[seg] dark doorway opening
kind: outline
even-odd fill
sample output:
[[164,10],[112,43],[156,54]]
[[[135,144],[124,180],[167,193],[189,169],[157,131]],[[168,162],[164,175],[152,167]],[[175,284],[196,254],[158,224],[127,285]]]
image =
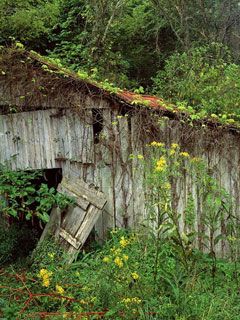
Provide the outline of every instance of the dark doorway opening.
[[[37,217],[33,215],[28,221],[23,214],[22,218],[20,214],[18,218],[6,217],[0,213],[0,265],[7,263],[12,263],[17,261],[30,255],[30,254],[35,247],[41,235],[44,228],[44,223],[41,223]],[[31,180],[31,186],[38,190],[42,184],[44,184],[51,188],[57,189],[59,183],[61,183],[62,177],[62,170],[58,168],[59,169],[47,169],[43,170],[35,171],[39,173],[35,179]],[[33,211],[37,208],[37,203],[33,202],[29,208]],[[51,208],[48,213],[50,215]],[[25,171],[31,173],[32,171]]]

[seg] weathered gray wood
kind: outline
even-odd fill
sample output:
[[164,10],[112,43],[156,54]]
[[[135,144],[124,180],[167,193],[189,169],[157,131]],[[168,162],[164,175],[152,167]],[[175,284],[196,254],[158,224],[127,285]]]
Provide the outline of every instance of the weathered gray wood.
[[59,235],[61,222],[61,212],[59,208],[55,207],[54,207],[51,212],[49,221],[45,227],[40,238],[38,242],[38,246],[46,239],[49,237],[54,237],[56,241],[57,240],[59,239]]
[[65,230],[65,229],[61,228],[60,229],[59,235],[66,241],[70,244],[76,249],[78,250],[82,244],[80,241],[75,238],[69,233]]
[[74,237],[77,232],[85,218],[86,214],[86,211],[76,206],[77,207],[70,208],[65,215],[65,216],[61,224],[61,227],[73,235]]
[[50,231],[58,230],[59,241],[65,251],[68,255],[67,260],[69,264],[74,258],[84,244],[98,219],[106,202],[106,200],[103,193],[93,190],[85,183],[76,178],[64,178],[58,190],[62,192],[66,191],[66,193],[72,195],[76,200],[77,206],[71,206],[64,212],[64,216],[60,223],[59,227],[54,229],[53,223],[55,212],[53,212],[49,222],[46,227],[46,231],[44,231],[43,237]]
[[63,185],[59,185],[58,190],[58,192],[64,193],[71,197],[73,197],[78,205],[78,206],[84,210],[86,210],[89,205],[89,201],[88,201],[81,197],[76,197],[76,193],[70,191],[70,190],[66,188],[65,189]]
[[97,208],[102,209],[106,202],[106,200],[103,194],[93,189],[90,189],[88,185],[84,182],[78,179],[75,179],[63,178],[61,185],[66,189],[89,202],[96,206]]
[[83,221],[80,228],[79,229],[76,234],[75,237],[81,244],[84,244],[93,228],[96,222],[99,217],[101,210],[97,208],[93,205],[91,205],[88,209],[84,220]]

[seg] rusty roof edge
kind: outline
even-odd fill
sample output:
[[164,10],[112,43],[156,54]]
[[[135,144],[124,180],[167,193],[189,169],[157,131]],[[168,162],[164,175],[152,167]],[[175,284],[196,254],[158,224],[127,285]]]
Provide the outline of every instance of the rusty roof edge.
[[181,120],[188,120],[197,125],[206,125],[212,128],[220,128],[230,132],[236,133],[240,133],[240,127],[235,125],[225,124],[220,122],[215,119],[204,118],[195,120],[190,119],[191,114],[189,113],[177,110],[177,106],[175,110],[169,110],[166,106],[166,102],[162,98],[155,96],[141,94],[133,92],[126,90],[119,89],[114,92],[112,92],[103,87],[100,83],[88,78],[83,79],[76,73],[66,68],[59,66],[48,58],[41,55],[35,52],[31,51],[27,51],[21,48],[20,53],[27,57],[29,57],[34,60],[43,65],[43,64],[47,65],[50,70],[56,70],[59,77],[68,76],[73,80],[82,84],[85,84],[90,91],[94,91],[99,95],[100,91],[104,98],[109,99],[114,102],[120,103],[132,109],[143,108],[157,112],[161,113],[161,116],[165,116],[172,119]]

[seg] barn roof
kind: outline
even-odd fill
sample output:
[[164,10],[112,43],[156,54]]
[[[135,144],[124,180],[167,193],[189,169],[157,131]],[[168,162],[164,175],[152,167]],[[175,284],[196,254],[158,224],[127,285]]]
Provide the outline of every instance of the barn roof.
[[[25,104],[29,103],[30,99],[36,99],[40,92],[42,96],[57,94],[69,99],[69,87],[79,91],[84,91],[94,97],[99,97],[107,99],[116,104],[121,104],[137,110],[144,108],[157,110],[163,115],[169,118],[191,120],[189,121],[204,124],[214,127],[219,127],[224,128],[230,131],[239,131],[240,127],[240,123],[230,118],[224,118],[224,123],[216,114],[211,117],[201,117],[192,110],[187,108],[177,107],[169,103],[158,97],[132,92],[114,87],[104,82],[97,82],[90,78],[85,73],[76,73],[60,66],[50,59],[42,56],[32,51],[29,52],[22,48],[14,48],[2,48],[0,55],[0,85],[11,80],[13,82],[21,80],[30,82],[34,88],[32,95],[21,97]],[[44,80],[44,87],[38,83],[35,86],[35,82],[39,75]],[[2,102],[0,98],[0,106]]]

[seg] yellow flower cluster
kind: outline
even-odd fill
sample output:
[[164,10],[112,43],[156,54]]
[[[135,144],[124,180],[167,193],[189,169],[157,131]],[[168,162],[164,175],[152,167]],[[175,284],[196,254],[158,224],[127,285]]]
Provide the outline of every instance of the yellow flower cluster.
[[180,156],[182,156],[186,158],[189,158],[190,156],[188,152],[180,152]]
[[201,162],[201,158],[196,157],[192,157],[194,158],[191,158],[191,162],[194,163],[196,163]]
[[[112,249],[111,247],[111,251],[113,255],[113,260],[116,265],[120,268],[122,268],[125,262],[129,259],[128,255],[124,254],[121,257],[122,249],[120,248],[113,247]],[[120,244],[122,247],[126,247],[129,243],[129,240],[128,240],[123,237],[122,236],[120,240]],[[106,256],[103,258],[103,262],[108,263],[111,261],[111,256]]]
[[237,238],[233,236],[229,236],[228,235],[227,240],[231,242],[235,242],[237,239]]
[[38,276],[42,281],[42,286],[47,287],[49,287],[50,283],[50,279],[52,275],[52,272],[47,270],[48,269],[41,269],[38,275]]
[[141,303],[141,299],[138,298],[138,297],[135,297],[131,298],[126,298],[122,299],[122,302],[125,304],[132,304],[130,303],[140,304]]
[[164,143],[160,142],[158,142],[154,141],[150,143],[150,146],[157,147],[163,147],[166,145]]
[[159,172],[161,172],[165,170],[167,165],[166,160],[164,156],[161,156],[159,160],[157,161],[155,170]]
[[107,256],[106,255],[103,259],[103,262],[108,263],[110,262],[110,258]]
[[131,272],[131,275],[134,280],[138,280],[139,278],[139,276],[137,272],[133,272],[132,274]]
[[48,253],[48,257],[52,259],[50,260],[53,260],[55,255],[55,253]]
[[122,257],[122,258],[125,262],[128,261],[129,258],[127,254],[126,256],[125,253]]
[[109,250],[113,253],[113,255],[117,256],[117,255],[121,254],[122,250],[121,248],[116,248],[115,246]]
[[143,160],[144,158],[144,156],[140,154],[138,154],[137,157],[139,160]]
[[[124,262],[128,261],[129,258],[128,255],[127,255],[123,253],[123,249],[129,245],[131,241],[123,236],[121,236],[119,242],[119,248],[118,246],[114,246],[110,249],[111,253],[110,255],[104,256],[102,260],[104,263],[108,263],[112,262],[120,268],[121,268],[124,266]],[[115,234],[115,231],[112,231],[112,233],[114,232]]]
[[63,286],[61,286],[57,284],[55,288],[57,293],[61,294],[61,295],[66,291],[61,287]]
[[180,147],[179,146],[177,143],[172,143],[171,146],[172,149],[176,149]]
[[125,239],[125,237],[123,236],[121,237],[119,242],[121,247],[124,248],[129,244],[129,240]]
[[167,182],[163,185],[164,189],[169,190],[171,189],[171,184],[168,182]]
[[123,260],[118,256],[114,259],[114,263],[120,268],[124,267],[123,266]]

